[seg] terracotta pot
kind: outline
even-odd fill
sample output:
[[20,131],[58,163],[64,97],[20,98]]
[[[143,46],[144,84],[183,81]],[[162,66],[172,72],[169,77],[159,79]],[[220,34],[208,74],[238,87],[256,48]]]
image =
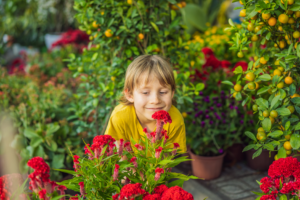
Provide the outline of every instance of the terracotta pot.
[[198,177],[203,179],[208,180],[214,179],[219,177],[221,173],[224,156],[226,155],[226,152],[223,154],[219,156],[209,157],[200,156],[196,155],[191,151],[189,151],[192,161],[192,166],[193,174]]
[[275,151],[271,152],[271,157],[269,157],[269,151],[267,150],[263,150],[260,156],[256,157],[257,158],[252,159],[253,154],[257,151],[253,149],[252,149],[246,152],[247,162],[247,163],[249,167],[255,170],[264,171],[268,170],[269,166],[273,163],[274,159],[274,157],[276,154],[276,152]]
[[226,150],[227,153],[224,159],[225,162],[233,162],[235,163],[242,160],[243,158],[243,151],[242,153],[244,146],[243,144],[234,144]]

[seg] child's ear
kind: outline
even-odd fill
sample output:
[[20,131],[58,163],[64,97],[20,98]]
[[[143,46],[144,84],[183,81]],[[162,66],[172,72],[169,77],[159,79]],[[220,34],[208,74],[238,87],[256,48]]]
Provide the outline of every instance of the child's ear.
[[128,93],[128,89],[125,89],[124,92],[126,98],[129,102],[133,103],[134,102],[133,97],[133,96],[129,91]]
[[172,90],[172,99],[174,97],[175,91],[176,90]]

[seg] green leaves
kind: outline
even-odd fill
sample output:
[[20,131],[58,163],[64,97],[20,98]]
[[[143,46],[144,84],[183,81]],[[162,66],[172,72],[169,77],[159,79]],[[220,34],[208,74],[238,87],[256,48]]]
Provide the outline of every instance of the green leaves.
[[271,109],[272,109],[278,101],[280,99],[280,95],[276,96],[272,99],[271,104],[270,110]]
[[285,147],[281,147],[278,151],[278,155],[277,153],[278,158],[286,158],[287,154],[286,156],[286,150],[283,148]]
[[270,118],[265,118],[262,123],[262,126],[265,131],[268,132],[271,130],[271,126],[272,126]]
[[265,74],[260,76],[255,80],[259,81],[258,80],[264,81],[268,81],[271,80],[271,76],[269,74]]
[[159,29],[155,23],[154,22],[150,22],[152,26],[156,31],[157,32],[159,33]]
[[241,66],[239,66],[236,68],[235,69],[233,73],[238,74],[243,73],[243,70]]
[[246,131],[245,134],[251,139],[255,141],[257,141],[255,135],[252,133],[248,131]]
[[277,130],[269,134],[268,135],[268,136],[273,137],[275,138],[280,136],[284,134],[283,133],[281,130]]
[[299,149],[300,147],[300,135],[298,134],[292,134],[290,139],[290,143],[293,149]]
[[256,104],[263,109],[268,109],[269,105],[268,101],[262,98],[258,98],[260,99],[256,99]]
[[291,113],[289,109],[285,108],[279,108],[275,110],[279,113],[277,114],[284,116],[292,114]]

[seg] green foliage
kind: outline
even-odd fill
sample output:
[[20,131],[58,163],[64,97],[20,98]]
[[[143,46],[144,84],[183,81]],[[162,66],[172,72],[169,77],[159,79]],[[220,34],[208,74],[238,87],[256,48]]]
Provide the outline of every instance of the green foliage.
[[53,1],[46,1],[42,0],[36,1],[10,0],[5,0],[0,2],[0,8],[1,6],[0,15],[0,35],[5,34],[11,35],[14,37],[14,41],[24,45],[31,45],[44,46],[44,35],[47,33],[61,32],[71,27],[74,23],[74,19],[73,0]]
[[[49,54],[36,55],[34,58],[29,57],[29,71],[27,75],[18,73],[12,75],[8,75],[5,69],[1,67],[0,78],[0,110],[10,115],[13,119],[17,133],[14,138],[11,145],[21,157],[20,164],[21,173],[28,171],[27,161],[31,158],[37,156],[44,158],[50,167],[61,168],[71,168],[72,157],[66,156],[66,145],[70,147],[74,151],[80,147],[82,134],[78,135],[74,130],[71,123],[65,119],[70,115],[66,111],[68,105],[72,100],[72,92],[78,83],[71,76],[71,74],[64,66],[58,52],[53,52]],[[62,174],[58,172],[52,172],[51,177],[54,181],[61,178]]]
[[[246,72],[240,71],[235,73],[243,76],[251,72],[254,74],[254,82],[259,86],[251,91],[245,84],[246,77],[240,81],[240,85],[245,85],[242,91],[238,93],[240,97],[235,99],[240,100],[246,98],[253,99],[247,103],[258,105],[257,113],[260,125],[263,129],[266,135],[263,139],[257,140],[252,137],[256,134],[247,134],[256,143],[265,149],[278,151],[278,158],[287,156],[286,151],[290,150],[289,143],[292,147],[292,151],[299,150],[300,146],[299,144],[300,140],[297,124],[299,123],[298,103],[299,83],[299,68],[298,70],[299,60],[298,55],[300,50],[297,45],[298,39],[293,37],[296,24],[289,23],[283,24],[279,19],[279,15],[283,13],[288,13],[287,17],[291,19],[293,16],[298,26],[299,20],[294,11],[300,6],[298,1],[291,5],[283,4],[279,1],[271,1],[267,3],[262,1],[252,1],[244,0],[244,7],[246,10],[246,18],[240,28],[229,21],[232,27],[228,30],[233,30],[236,32],[232,42],[232,49],[240,51],[249,51],[248,45],[252,43],[252,49],[255,55],[254,62],[249,63],[249,66]],[[274,26],[267,20],[262,20],[262,13],[269,13],[277,20]],[[247,28],[250,22],[256,27],[260,27],[258,31],[249,31]],[[258,35],[258,40],[254,42],[250,40],[253,35]],[[262,113],[265,111],[272,113],[270,117]],[[266,44],[266,48],[260,48],[260,44]],[[287,81],[288,77],[292,77],[292,81]],[[256,19],[250,19],[256,16]]]

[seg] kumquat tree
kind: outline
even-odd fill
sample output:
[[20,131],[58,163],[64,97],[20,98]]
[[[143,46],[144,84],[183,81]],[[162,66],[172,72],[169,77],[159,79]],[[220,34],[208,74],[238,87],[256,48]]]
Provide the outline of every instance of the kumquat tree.
[[[254,55],[252,61],[248,62],[248,69],[244,72],[240,66],[233,72],[238,76],[235,85],[232,82],[226,81],[224,83],[233,85],[231,92],[233,97],[238,101],[242,101],[242,104],[252,108],[253,112],[258,115],[258,122],[260,126],[256,133],[246,132],[244,133],[253,140],[253,144],[248,145],[243,151],[253,149],[257,150],[253,157],[259,156],[263,149],[279,152],[274,159],[284,158],[300,149],[300,134],[299,136],[300,124],[299,118],[300,110],[299,80],[300,64],[300,45],[298,45],[300,34],[299,30],[300,12],[300,0],[241,0],[240,2],[243,6],[240,12],[240,16],[245,18],[240,29],[230,20],[230,31],[236,31],[233,40],[231,49],[239,51],[237,57],[243,57],[245,51],[248,51],[250,46]],[[241,9],[240,7],[235,9]]]

